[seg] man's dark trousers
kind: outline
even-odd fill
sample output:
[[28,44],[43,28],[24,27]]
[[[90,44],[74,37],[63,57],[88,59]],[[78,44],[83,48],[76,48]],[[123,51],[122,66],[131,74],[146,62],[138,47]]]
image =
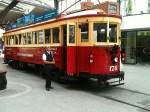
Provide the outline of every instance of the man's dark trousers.
[[45,76],[46,80],[46,86],[45,84],[46,89],[49,88],[51,88],[51,81],[52,77],[53,65],[51,64],[45,64],[46,78]]

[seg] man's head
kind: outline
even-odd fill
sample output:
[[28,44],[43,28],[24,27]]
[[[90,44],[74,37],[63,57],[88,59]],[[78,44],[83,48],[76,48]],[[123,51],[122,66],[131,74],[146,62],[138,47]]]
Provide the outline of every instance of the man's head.
[[48,45],[45,50],[46,51],[50,51],[50,47]]

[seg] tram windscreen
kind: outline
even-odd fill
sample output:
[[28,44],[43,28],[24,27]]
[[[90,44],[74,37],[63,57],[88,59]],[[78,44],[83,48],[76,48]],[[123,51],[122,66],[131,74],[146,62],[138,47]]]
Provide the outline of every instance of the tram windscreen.
[[94,41],[97,42],[107,42],[107,24],[105,23],[94,23],[94,27],[93,25],[94,29],[93,27],[94,31],[93,33]]
[[85,23],[80,25],[81,31],[81,42],[88,42],[88,23]]
[[109,27],[109,42],[115,42],[113,43],[117,42],[117,25],[115,24],[110,24]]

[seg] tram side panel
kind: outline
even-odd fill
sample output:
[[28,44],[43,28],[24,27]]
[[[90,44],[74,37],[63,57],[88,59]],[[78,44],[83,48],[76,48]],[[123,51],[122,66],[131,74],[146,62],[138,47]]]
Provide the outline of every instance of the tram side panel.
[[[36,64],[42,64],[40,65],[44,64],[43,59],[42,61],[42,56],[45,50],[45,48],[41,47],[43,48],[21,48],[13,47],[7,48],[6,46],[5,51],[5,56],[4,60],[7,62],[11,60],[16,61],[29,63]],[[55,47],[51,48],[54,55],[54,58],[56,63],[56,67],[60,69],[61,71],[63,68],[62,52],[63,49],[60,47]]]
[[116,64],[116,62],[113,62],[115,57],[119,58],[117,59],[118,61],[120,57],[119,56],[119,48],[117,48],[117,52],[114,54],[112,54],[111,49],[110,47],[78,47],[77,50],[77,67],[78,73],[82,72],[84,73],[88,73],[92,75],[103,75],[114,74],[114,75],[120,72],[120,65],[119,60]]
[[66,59],[67,63],[67,70],[66,70],[68,75],[72,75],[71,76],[76,74],[77,72],[76,67],[77,65],[76,64],[77,60],[76,60],[78,56],[76,52],[76,46],[71,46],[67,47],[67,61]]

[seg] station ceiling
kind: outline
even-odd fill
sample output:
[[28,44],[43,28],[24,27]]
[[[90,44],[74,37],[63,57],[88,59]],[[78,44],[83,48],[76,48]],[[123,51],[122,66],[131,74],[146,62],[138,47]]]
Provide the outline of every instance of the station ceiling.
[[17,18],[22,17],[22,16],[30,13],[35,14],[39,14],[51,9],[55,8],[55,7],[59,5],[55,5],[58,3],[58,0],[0,0],[0,26],[1,28],[5,27],[5,25],[16,20]]

